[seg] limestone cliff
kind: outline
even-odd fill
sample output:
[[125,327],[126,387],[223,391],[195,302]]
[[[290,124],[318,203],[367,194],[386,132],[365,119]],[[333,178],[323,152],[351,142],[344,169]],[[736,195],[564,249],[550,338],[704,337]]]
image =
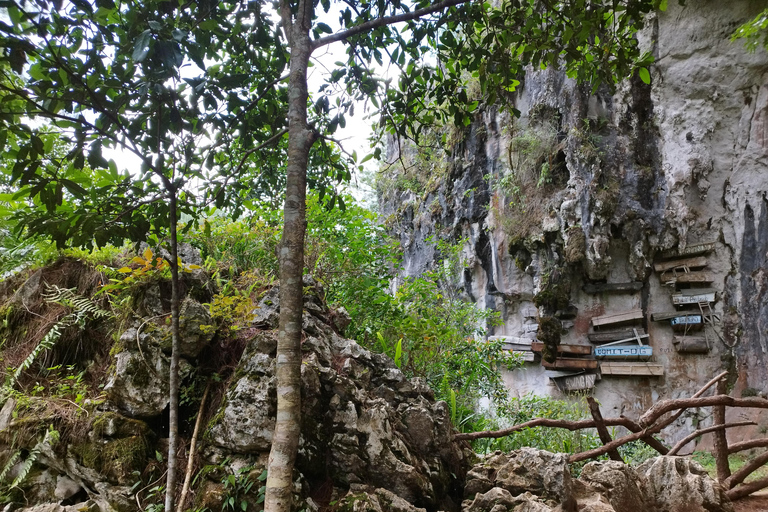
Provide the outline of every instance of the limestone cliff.
[[[467,130],[448,133],[449,148],[442,154],[390,146],[393,173],[401,174],[381,187],[380,203],[390,229],[398,236],[405,251],[404,275],[416,275],[436,259],[429,237],[464,240],[465,269],[460,284],[469,299],[501,313],[504,325],[489,334],[507,336],[511,348],[523,349],[534,336],[545,342],[543,359],[553,361],[566,356],[567,345],[595,346],[587,336],[612,327],[591,320],[641,309],[640,318],[616,326],[647,332],[653,356],[633,360],[649,364],[637,376],[617,376],[615,372],[633,372],[622,358],[619,370],[603,363],[603,369],[588,367],[580,385],[563,383],[572,367],[547,373],[537,359],[506,378],[513,393],[560,393],[559,388],[594,386],[594,394],[611,412],[633,415],[660,398],[687,395],[723,368],[736,370],[735,391],[745,394],[768,393],[768,288],[765,277],[768,242],[768,53],[761,50],[753,54],[728,39],[737,26],[754,16],[764,6],[754,1],[721,2],[702,0],[682,6],[670,1],[668,10],[650,19],[640,41],[655,55],[651,86],[634,77],[619,84],[617,92],[580,86],[557,71],[527,71],[511,102],[522,114],[517,120],[487,105]],[[669,318],[655,322],[653,314],[702,313],[704,325],[673,331]],[[679,262],[678,268],[665,273],[653,271],[657,262]],[[675,306],[671,297],[674,292],[703,300],[687,299],[689,306]],[[428,178],[415,179],[402,161],[419,168]],[[546,318],[557,318],[563,330],[544,329]],[[704,243],[714,244],[708,252],[685,248]],[[685,417],[686,428],[707,418]],[[686,255],[704,259],[686,263]],[[714,292],[713,300],[696,294]]]

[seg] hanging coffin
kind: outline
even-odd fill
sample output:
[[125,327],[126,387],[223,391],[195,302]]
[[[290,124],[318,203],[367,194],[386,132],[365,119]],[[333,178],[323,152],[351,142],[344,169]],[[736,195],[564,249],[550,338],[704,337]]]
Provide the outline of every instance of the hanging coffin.
[[594,356],[599,357],[625,358],[632,357],[648,357],[652,356],[652,347],[645,345],[634,345],[620,346],[614,345],[612,346],[603,346],[594,348]]
[[709,352],[709,345],[705,337],[700,337],[686,336],[682,337],[676,336],[673,339],[673,343],[678,353],[683,353],[704,354]]
[[704,289],[696,289],[682,290],[679,292],[672,295],[673,304],[678,305],[686,305],[695,304],[703,302],[711,303],[716,301],[716,290],[709,288]]
[[675,331],[699,330],[703,325],[703,316],[699,314],[695,314],[693,315],[687,315],[675,317],[669,320],[671,325]]
[[552,380],[561,392],[580,391],[588,390],[594,388],[596,379],[596,374],[579,374],[581,375],[576,375],[552,378]]

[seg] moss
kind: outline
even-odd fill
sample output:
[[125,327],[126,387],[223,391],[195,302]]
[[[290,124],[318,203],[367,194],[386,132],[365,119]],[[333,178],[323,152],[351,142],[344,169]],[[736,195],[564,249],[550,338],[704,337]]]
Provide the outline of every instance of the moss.
[[128,374],[131,375],[134,385],[141,387],[146,386],[150,384],[151,380],[150,370],[144,362],[138,358],[133,357],[130,361],[126,369]]
[[145,436],[139,435],[115,439],[107,442],[91,441],[70,445],[70,451],[79,464],[92,469],[105,476],[112,482],[122,485],[130,484],[134,471],[142,471],[146,465],[149,452],[149,445]]
[[140,436],[147,437],[152,433],[147,424],[143,421],[125,417],[118,413],[112,412],[105,412],[97,417],[91,425],[91,429],[97,436],[102,437],[109,431],[109,437],[118,438]]
[[534,304],[538,307],[544,307],[548,312],[553,313],[554,311],[566,309],[570,303],[570,282],[566,277],[562,269],[554,269],[543,276],[539,293],[533,297]]
[[567,231],[567,241],[565,245],[565,258],[568,263],[576,263],[585,259],[586,255],[586,236],[581,226],[570,226]]
[[553,317],[543,317],[539,319],[539,325],[538,338],[544,345],[542,352],[542,358],[549,363],[554,362],[557,354],[557,348],[561,341],[562,327],[562,323],[557,319]]

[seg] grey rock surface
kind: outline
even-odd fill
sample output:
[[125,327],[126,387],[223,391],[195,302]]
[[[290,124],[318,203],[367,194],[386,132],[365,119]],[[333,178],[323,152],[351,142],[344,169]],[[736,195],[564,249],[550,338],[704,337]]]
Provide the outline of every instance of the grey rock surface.
[[710,478],[708,474],[700,464],[690,458],[664,456],[648,460],[637,468],[637,472],[645,477],[647,483],[645,493],[651,510],[662,512],[733,512],[733,506],[718,483]]

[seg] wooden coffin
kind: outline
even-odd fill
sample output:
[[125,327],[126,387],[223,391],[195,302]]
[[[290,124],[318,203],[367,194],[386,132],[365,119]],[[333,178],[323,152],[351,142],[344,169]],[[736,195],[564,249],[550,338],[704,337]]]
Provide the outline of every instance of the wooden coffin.
[[700,337],[686,336],[682,337],[676,336],[673,339],[673,343],[678,353],[685,353],[704,354],[709,352],[709,346],[705,337]]
[[698,289],[682,290],[672,295],[673,304],[678,305],[684,305],[697,304],[701,302],[715,302],[716,298],[716,290],[709,288],[705,288],[703,289]]
[[700,314],[691,314],[687,315],[679,316],[670,319],[670,323],[674,330],[679,331],[685,331],[695,329],[700,329],[703,325],[703,316]]
[[607,293],[615,293],[636,292],[641,290],[643,286],[643,282],[627,282],[625,283],[593,283],[585,284],[582,289],[588,294]]
[[697,257],[686,258],[654,263],[654,270],[657,272],[666,272],[673,269],[686,267],[690,269],[695,268],[701,268],[707,266],[707,258],[703,256],[695,256]]
[[581,375],[576,375],[552,378],[552,380],[561,392],[578,391],[588,390],[594,388],[595,384],[596,376],[595,374],[579,374]]
[[666,284],[706,284],[714,282],[714,275],[712,272],[704,271],[699,271],[695,272],[682,272],[675,275],[670,273],[664,273],[661,280]]
[[[587,345],[564,344],[560,344],[557,348],[557,353],[559,354],[564,353],[569,354],[590,355],[592,352],[592,347]],[[536,342],[531,345],[531,349],[535,352],[541,352],[544,347],[544,343]]]
[[594,347],[594,355],[597,357],[613,357],[618,358],[641,357],[650,357],[653,353],[652,347],[647,345],[614,345],[610,346]]
[[628,376],[662,376],[664,373],[663,365],[657,363],[639,362],[628,362],[602,361],[600,364],[600,370],[603,375]]
[[537,355],[530,351],[518,351],[514,350],[510,352],[514,355],[518,355],[525,362],[534,362],[536,356]]
[[633,329],[626,329],[607,331],[603,332],[589,333],[588,336],[589,341],[595,344],[599,344],[622,340],[628,339],[634,337],[636,330],[638,335],[643,336],[646,334],[644,329],[640,328]]
[[591,319],[593,327],[597,327],[628,322],[639,320],[642,320],[643,316],[642,309],[635,309],[624,312],[594,317]]
[[550,369],[597,369],[598,365],[598,361],[593,359],[571,358],[557,358],[553,364],[542,360],[542,367]]
[[685,246],[687,247],[683,250],[675,248],[661,252],[661,257],[665,258],[688,257],[702,254],[706,254],[714,250],[715,246],[714,241],[709,243],[703,243]]

